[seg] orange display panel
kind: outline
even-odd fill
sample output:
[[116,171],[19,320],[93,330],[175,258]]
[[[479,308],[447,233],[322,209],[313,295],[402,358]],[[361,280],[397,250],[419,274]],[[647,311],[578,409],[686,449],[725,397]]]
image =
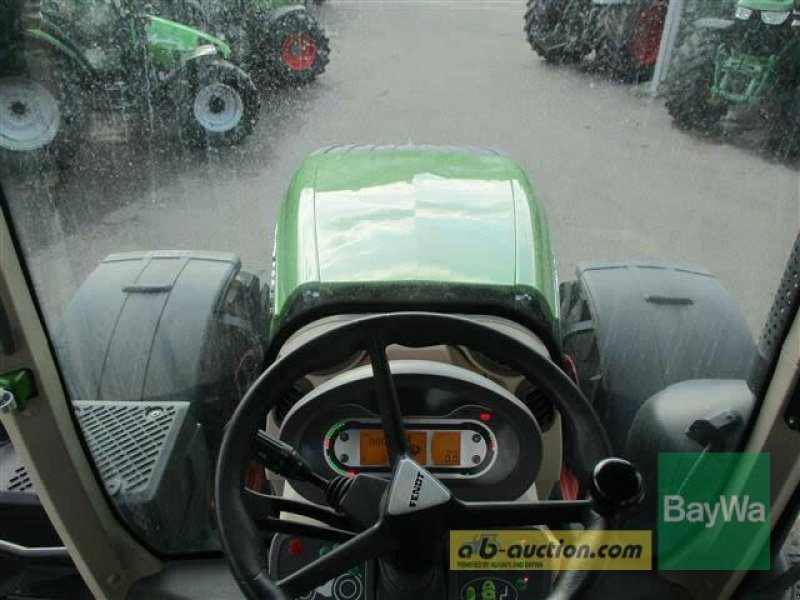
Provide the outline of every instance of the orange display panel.
[[460,464],[461,460],[460,449],[461,443],[461,433],[458,431],[438,431],[433,433],[431,447],[431,454],[432,464],[438,466],[456,466]]
[[[388,464],[388,452],[384,432],[380,430],[366,430],[360,430],[360,465],[365,466],[382,466]],[[427,447],[427,431],[408,431],[406,434],[412,458],[422,465],[427,463],[426,451]]]

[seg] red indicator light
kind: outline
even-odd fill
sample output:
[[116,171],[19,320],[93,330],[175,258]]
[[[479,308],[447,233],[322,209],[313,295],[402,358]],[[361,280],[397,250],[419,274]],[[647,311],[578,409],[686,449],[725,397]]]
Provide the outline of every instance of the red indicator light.
[[299,539],[293,539],[288,542],[287,547],[287,552],[289,556],[294,557],[301,556],[304,552],[304,547],[303,542]]
[[481,413],[479,417],[481,421],[486,422],[490,421],[491,419],[491,413]]
[[347,472],[347,476],[352,478],[356,476],[356,472],[352,470]]
[[331,440],[332,439],[328,438],[324,440],[324,449],[326,450],[330,449],[331,444]]
[[490,443],[490,449],[493,451],[495,451],[497,447],[497,444],[495,440],[491,440]]

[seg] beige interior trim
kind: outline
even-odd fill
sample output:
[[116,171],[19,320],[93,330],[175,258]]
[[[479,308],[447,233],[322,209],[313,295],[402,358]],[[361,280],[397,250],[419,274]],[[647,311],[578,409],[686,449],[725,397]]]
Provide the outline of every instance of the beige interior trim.
[[29,368],[35,375],[38,395],[29,400],[23,412],[4,415],[2,421],[18,454],[25,466],[41,502],[93,595],[98,598],[123,598],[132,583],[159,570],[160,562],[135,541],[120,525],[107,504],[81,445],[46,337],[21,268],[4,215],[0,215],[0,301],[8,314],[17,345],[15,354],[8,356],[0,353],[0,373],[20,368]]
[[[786,506],[800,483],[800,434],[787,426],[784,419],[786,409],[800,378],[800,319],[795,318],[780,353],[776,368],[746,450],[752,452],[764,452],[770,454],[770,471],[771,531],[775,527]],[[731,597],[736,588],[740,584],[746,573],[740,571],[732,574],[722,591],[722,596],[726,598]]]

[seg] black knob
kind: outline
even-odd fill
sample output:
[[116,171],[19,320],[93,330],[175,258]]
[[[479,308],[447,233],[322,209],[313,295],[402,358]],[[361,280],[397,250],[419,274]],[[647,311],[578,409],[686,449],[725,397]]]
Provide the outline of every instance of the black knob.
[[626,509],[632,508],[641,502],[644,496],[644,489],[643,480],[637,468],[626,460],[612,457],[601,461],[594,467],[591,484],[591,493],[595,510],[601,515],[610,516]]

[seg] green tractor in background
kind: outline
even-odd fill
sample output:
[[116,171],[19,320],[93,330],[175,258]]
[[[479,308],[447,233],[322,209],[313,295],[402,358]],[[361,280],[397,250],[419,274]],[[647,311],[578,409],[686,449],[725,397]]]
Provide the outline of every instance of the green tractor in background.
[[307,11],[306,7],[295,0],[231,0],[227,3],[214,0],[159,0],[158,11],[162,14],[205,30],[213,31],[227,42],[233,49],[235,56],[244,64],[248,71],[265,75],[269,84],[300,85],[310,83],[323,73],[329,60],[330,49],[328,36],[318,21]]
[[710,132],[731,108],[746,112],[757,110],[770,119],[769,143],[779,157],[792,157],[800,153],[800,15],[794,0],[738,0],[734,20],[704,19],[696,21],[696,29],[679,47],[666,84],[666,107],[679,126],[703,132]]
[[3,75],[0,79],[0,146],[5,164],[22,161],[40,165],[42,158],[58,154],[69,156],[88,135],[137,134],[178,122],[183,140],[193,146],[214,147],[238,144],[251,132],[259,116],[260,102],[256,87],[246,72],[230,62],[231,48],[220,39],[190,27],[153,15],[129,10],[117,3],[104,0],[60,0],[26,3],[18,15],[9,15],[4,32],[12,41],[12,50],[1,57]]

